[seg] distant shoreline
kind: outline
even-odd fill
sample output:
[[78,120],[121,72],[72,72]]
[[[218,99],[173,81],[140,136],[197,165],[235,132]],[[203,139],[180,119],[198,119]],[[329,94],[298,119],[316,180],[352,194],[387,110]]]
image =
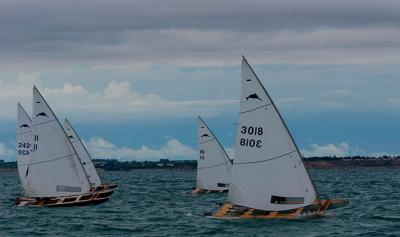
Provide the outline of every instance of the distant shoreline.
[[17,172],[17,168],[0,168],[0,172]]
[[[306,167],[310,169],[331,169],[338,168],[342,169],[353,168],[366,168],[370,167],[379,168],[393,168],[395,169],[400,168],[400,156],[396,157],[383,156],[381,157],[370,157],[354,156],[352,157],[343,157],[339,158],[335,157],[312,157],[303,159]],[[93,161],[97,169],[107,171],[119,171],[142,170],[154,170],[187,171],[191,171],[196,170],[197,164],[197,160],[178,160],[160,159],[158,162],[152,161],[137,162],[137,161],[122,162],[115,159],[94,159]],[[17,166],[16,162],[5,162],[0,159],[0,172],[17,172]]]

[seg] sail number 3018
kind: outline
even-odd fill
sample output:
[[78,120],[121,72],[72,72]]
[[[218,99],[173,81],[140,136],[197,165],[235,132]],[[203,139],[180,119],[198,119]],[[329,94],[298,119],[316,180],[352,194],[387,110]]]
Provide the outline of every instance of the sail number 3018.
[[[261,127],[243,126],[241,128],[241,133],[244,134],[260,136],[263,135],[263,128]],[[255,147],[260,148],[262,145],[262,141],[260,140],[255,139],[241,138],[239,144],[241,146],[251,147]]]

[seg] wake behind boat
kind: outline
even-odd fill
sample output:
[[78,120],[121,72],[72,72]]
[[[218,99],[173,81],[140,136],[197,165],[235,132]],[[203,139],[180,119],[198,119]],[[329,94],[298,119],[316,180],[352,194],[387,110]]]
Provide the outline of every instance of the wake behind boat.
[[[24,196],[16,199],[16,206],[68,206],[94,204],[101,203],[107,201],[113,192],[112,188],[105,186],[93,186],[85,170],[77,152],[71,142],[61,125],[59,121],[35,86],[33,89],[33,114],[31,130],[28,130],[30,118],[19,104],[18,107],[17,144],[18,153],[26,156],[17,158],[18,162],[18,167]],[[25,149],[20,148],[20,144],[26,144],[21,146]]]
[[235,157],[231,179],[231,185],[228,196],[228,203],[223,206],[211,216],[222,219],[243,218],[279,218],[290,219],[313,215],[323,215],[329,209],[347,204],[348,200],[320,200],[314,186],[304,165],[298,148],[285,123],[272,100],[256,75],[244,57],[242,61],[240,109],[235,150]]
[[232,162],[224,149],[212,132],[208,127],[201,117],[198,117],[198,142],[199,156],[197,164],[197,183],[196,187],[192,192],[193,194],[202,193],[223,192],[227,192],[229,189],[230,179],[232,166]]

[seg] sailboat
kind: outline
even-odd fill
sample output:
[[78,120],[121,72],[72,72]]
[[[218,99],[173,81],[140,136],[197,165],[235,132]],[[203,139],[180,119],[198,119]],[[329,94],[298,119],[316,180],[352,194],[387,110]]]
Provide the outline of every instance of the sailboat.
[[93,163],[90,155],[79,136],[75,130],[67,119],[65,119],[64,126],[64,130],[77,154],[80,160],[90,182],[91,188],[97,190],[114,189],[119,186],[116,184],[104,184],[101,179]]
[[228,195],[228,203],[224,204],[218,211],[211,215],[216,218],[226,219],[237,218],[276,218],[291,219],[311,215],[322,215],[329,209],[348,204],[347,200],[340,199],[336,200],[320,200],[313,183],[303,163],[301,154],[289,130],[271,98],[245,58],[243,56],[241,68],[241,91],[240,108],[235,149],[235,158],[232,172],[230,189]]
[[200,193],[223,192],[227,192],[229,189],[230,178],[232,167],[232,162],[224,149],[212,132],[200,116],[198,118],[198,142],[199,156],[197,164],[197,184],[192,193],[195,194]]
[[21,178],[24,188],[24,196],[17,198],[16,203],[17,206],[36,206],[40,207],[47,206],[51,207],[60,206],[67,206],[82,205],[100,203],[107,201],[114,191],[111,189],[105,189],[99,190],[93,189],[87,174],[79,157],[70,140],[67,136],[59,121],[36,87],[33,87],[33,107],[32,130],[31,149],[29,153],[29,163],[25,175],[25,182]]

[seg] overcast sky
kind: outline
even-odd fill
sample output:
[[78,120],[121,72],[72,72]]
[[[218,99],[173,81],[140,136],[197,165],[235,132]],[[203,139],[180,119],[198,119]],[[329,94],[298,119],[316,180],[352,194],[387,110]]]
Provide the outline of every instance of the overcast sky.
[[[228,0],[217,1],[159,0],[111,1],[13,1],[0,0],[0,121],[5,124],[15,120],[16,102],[20,101],[31,112],[31,87],[36,84],[59,117],[68,117],[79,123],[106,121],[161,121],[166,118],[187,121],[200,114],[216,124],[224,117],[235,121],[238,104],[241,54],[246,55],[293,129],[297,140],[307,154],[375,154],[379,153],[400,154],[396,140],[400,141],[400,127],[393,122],[388,136],[384,136],[387,122],[399,120],[400,114],[400,5],[399,1],[342,0],[328,1],[315,0],[277,1],[253,0],[242,1]],[[89,145],[98,152],[105,149],[97,149],[101,144],[109,148],[113,143],[115,152],[128,159],[146,159],[150,156],[137,151],[143,146],[152,147],[153,156],[159,157],[166,152],[172,156],[180,157],[171,147],[176,147],[184,157],[193,157],[196,138],[177,134],[170,138],[162,129],[146,135],[154,137],[154,144],[142,144],[137,141],[120,145],[115,135],[105,138],[92,133],[84,134]],[[3,125],[0,136],[0,157],[12,157],[14,135],[3,131],[12,131]],[[221,138],[231,150],[235,140],[231,136],[232,125],[221,129]],[[359,127],[338,131],[343,124],[359,124]],[[124,147],[133,151],[118,153]],[[374,115],[373,122],[365,119]]]
[[238,55],[245,54],[253,58],[256,63],[278,62],[301,63],[398,63],[400,13],[400,1],[346,0],[324,1],[316,0],[274,1],[256,0],[242,1],[228,0],[214,1],[210,0],[198,1],[177,0],[97,1],[2,1],[0,9],[1,66],[27,67],[39,65],[46,68],[52,63],[60,67],[76,66],[80,64],[95,67],[130,67],[159,64],[194,65],[236,64]]

